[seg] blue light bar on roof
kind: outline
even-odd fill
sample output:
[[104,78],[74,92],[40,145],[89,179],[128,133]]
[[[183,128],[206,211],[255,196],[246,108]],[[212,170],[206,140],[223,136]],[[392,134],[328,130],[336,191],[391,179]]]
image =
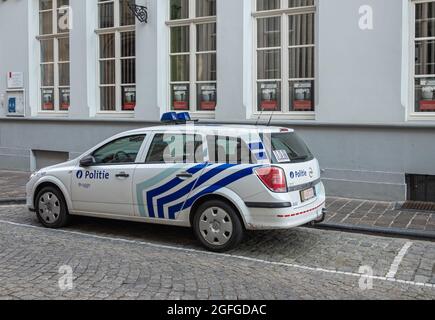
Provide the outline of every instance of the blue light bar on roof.
[[169,113],[164,113],[161,118],[161,122],[166,123],[184,123],[190,121],[192,121],[191,118],[190,114],[187,112],[178,113],[178,114],[175,112],[167,112]]
[[177,113],[175,112],[167,112],[169,113],[164,113],[161,118],[161,122],[165,123],[176,122],[178,118],[177,117]]

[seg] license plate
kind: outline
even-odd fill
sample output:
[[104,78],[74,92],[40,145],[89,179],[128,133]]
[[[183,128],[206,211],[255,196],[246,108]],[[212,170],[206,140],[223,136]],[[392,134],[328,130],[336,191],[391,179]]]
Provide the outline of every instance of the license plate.
[[301,191],[301,198],[302,202],[305,202],[315,197],[315,190],[314,188],[311,188]]

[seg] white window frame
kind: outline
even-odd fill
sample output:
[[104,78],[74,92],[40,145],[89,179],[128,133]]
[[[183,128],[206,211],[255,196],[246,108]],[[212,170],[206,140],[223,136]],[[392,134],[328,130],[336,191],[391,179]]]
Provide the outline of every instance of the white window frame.
[[[51,114],[68,115],[69,110],[59,110],[60,102],[59,91],[63,88],[69,88],[71,93],[71,74],[70,72],[69,86],[61,86],[59,83],[59,64],[69,64],[71,67],[70,61],[71,57],[69,52],[69,61],[59,61],[59,40],[67,38],[69,41],[69,46],[71,40],[69,31],[67,32],[58,32],[58,12],[65,9],[61,8],[63,7],[57,8],[57,0],[52,0],[52,8],[43,10],[39,6],[39,0],[37,5],[38,9],[38,34],[36,38],[38,41],[38,66],[39,70],[38,75],[38,113],[43,114]],[[42,62],[40,54],[41,52],[41,40],[53,40],[53,62]],[[41,21],[40,14],[44,12],[48,12],[52,10],[52,33],[43,35],[39,34]],[[53,64],[53,86],[43,86],[41,79],[42,74],[41,65]],[[53,89],[53,98],[54,110],[42,110],[42,96],[41,91],[46,88],[49,89]],[[69,108],[71,108],[70,104]]]
[[[183,84],[189,83],[190,88],[189,93],[189,112],[196,117],[211,118],[215,116],[215,111],[207,111],[198,110],[197,101],[197,85],[202,83],[209,84],[215,84],[217,89],[217,79],[212,81],[197,81],[197,55],[202,54],[213,53],[218,54],[218,44],[216,39],[216,51],[205,51],[197,52],[197,25],[215,23],[217,33],[217,16],[196,17],[196,0],[189,0],[189,18],[185,19],[171,20],[170,17],[171,12],[170,0],[164,0],[169,2],[166,23],[167,27],[169,27],[168,46],[168,68],[167,107],[167,111],[172,112],[171,99],[172,95],[171,88],[172,85]],[[175,27],[180,27],[182,26],[189,26],[189,53],[171,53],[171,32],[170,28]],[[186,55],[189,54],[189,82],[185,81],[178,82],[174,81],[171,81],[171,57],[178,55]],[[219,107],[219,96],[217,96],[215,110]]]
[[[108,1],[104,0],[97,0],[97,7],[96,14],[97,28],[95,31],[98,37],[97,42],[97,59],[96,66],[98,86],[96,101],[97,103],[96,114],[104,116],[115,116],[124,115],[128,117],[133,117],[135,114],[135,110],[122,110],[122,97],[121,90],[123,86],[136,86],[136,102],[137,100],[137,72],[136,75],[135,83],[128,84],[124,84],[121,82],[122,78],[122,70],[121,61],[127,59],[135,59],[135,67],[137,71],[136,55],[129,57],[121,57],[121,33],[130,32],[134,32],[136,38],[136,23],[126,26],[121,26],[120,15],[120,0],[112,0]],[[100,28],[99,11],[99,6],[103,3],[114,3],[114,26],[107,28]],[[101,84],[100,69],[100,61],[115,60],[115,84],[113,85]],[[100,36],[105,34],[114,34],[115,48],[115,58],[100,58]],[[101,110],[101,87],[115,87],[115,110]],[[137,43],[135,45],[137,49]]]
[[[317,38],[317,16],[318,0],[314,0],[314,5],[294,8],[289,8],[288,4],[288,0],[280,0],[280,9],[257,11],[257,0],[251,0],[253,11],[252,16],[253,26],[253,75],[252,118],[257,119],[261,115],[265,115],[272,116],[277,119],[314,120],[318,103],[318,81],[317,72],[318,68],[317,63]],[[293,15],[310,14],[314,14],[314,45],[289,46],[289,35],[288,37],[289,21],[288,16]],[[301,48],[304,47],[314,47],[314,78],[293,79],[289,78],[289,50],[292,48]],[[314,81],[314,111],[290,111],[289,101],[290,97],[289,81]],[[258,26],[257,22],[259,18],[270,18],[273,17],[280,17],[281,31],[281,46],[269,48],[258,48],[257,38]],[[263,50],[272,50],[275,49],[281,49],[281,79],[258,80],[258,57],[257,52]],[[269,82],[280,82],[281,98],[281,111],[258,111],[258,82]]]
[[408,90],[408,96],[407,121],[420,120],[435,121],[435,112],[415,112],[415,80],[425,78],[435,78],[435,74],[433,75],[428,75],[416,76],[415,71],[415,47],[416,41],[421,40],[435,40],[435,37],[424,38],[416,39],[415,34],[416,5],[422,3],[435,2],[434,0],[405,0],[408,1],[408,15],[409,41],[408,64],[409,72],[408,83],[409,81]]

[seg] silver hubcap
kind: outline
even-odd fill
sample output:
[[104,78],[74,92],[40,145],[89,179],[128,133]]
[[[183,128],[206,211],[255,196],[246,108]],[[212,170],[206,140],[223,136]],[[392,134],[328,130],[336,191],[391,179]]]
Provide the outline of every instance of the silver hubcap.
[[233,225],[230,217],[228,213],[224,210],[217,207],[213,207],[206,210],[201,214],[199,226],[201,235],[209,244],[221,246],[226,244],[230,239],[232,235],[233,231]]
[[47,192],[42,195],[39,199],[39,205],[38,209],[40,215],[43,220],[49,223],[53,223],[57,221],[60,215],[60,209],[61,211],[60,203],[59,199],[53,193],[49,192]]

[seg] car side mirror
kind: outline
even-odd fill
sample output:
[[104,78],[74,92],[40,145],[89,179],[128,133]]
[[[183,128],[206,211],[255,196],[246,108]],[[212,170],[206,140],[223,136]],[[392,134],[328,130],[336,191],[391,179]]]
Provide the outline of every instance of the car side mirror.
[[89,155],[90,156],[87,156],[80,160],[80,166],[83,167],[88,167],[92,166],[96,162],[94,157]]

